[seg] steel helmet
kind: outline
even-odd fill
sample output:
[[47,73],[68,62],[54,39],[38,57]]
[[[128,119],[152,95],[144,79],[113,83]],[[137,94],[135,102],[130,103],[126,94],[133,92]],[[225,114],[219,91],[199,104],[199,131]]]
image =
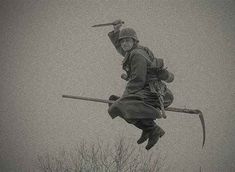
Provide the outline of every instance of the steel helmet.
[[123,39],[124,38],[128,38],[128,37],[132,38],[138,42],[139,42],[138,37],[137,39],[137,35],[134,29],[130,28],[125,28],[121,30],[119,34],[119,40]]

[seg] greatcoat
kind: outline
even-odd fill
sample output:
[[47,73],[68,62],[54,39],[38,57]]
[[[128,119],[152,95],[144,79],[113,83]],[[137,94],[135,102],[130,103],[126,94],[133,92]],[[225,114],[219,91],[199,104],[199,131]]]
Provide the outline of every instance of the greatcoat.
[[[119,116],[123,118],[128,121],[134,119],[150,119],[154,120],[161,117],[159,107],[160,109],[160,104],[157,95],[152,92],[149,86],[149,78],[151,78],[151,74],[148,69],[149,69],[151,65],[151,61],[154,57],[153,53],[146,47],[141,46],[137,44],[130,51],[126,52],[122,49],[118,38],[120,33],[112,31],[108,35],[111,41],[118,52],[124,57],[123,64],[123,68],[126,72],[128,77],[128,81],[124,92],[122,96],[118,99],[109,107],[108,112],[112,118]],[[164,107],[168,107],[173,101],[173,95],[170,90],[166,87],[165,83],[161,82],[161,83],[164,88]],[[161,74],[162,80],[168,79],[168,71],[165,69],[163,69],[163,60],[160,66],[161,70]]]

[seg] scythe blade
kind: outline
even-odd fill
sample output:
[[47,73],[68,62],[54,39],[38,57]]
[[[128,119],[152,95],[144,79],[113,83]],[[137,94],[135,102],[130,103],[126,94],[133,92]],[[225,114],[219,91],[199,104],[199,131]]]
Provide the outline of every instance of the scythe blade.
[[203,140],[202,149],[205,143],[206,134],[205,127],[205,123],[204,118],[202,112],[198,110],[199,114],[199,117],[201,122],[203,133]]
[[188,109],[184,108],[184,109],[179,108],[169,107],[165,109],[165,110],[169,111],[178,112],[185,113],[194,114],[198,114],[199,116],[199,118],[201,122],[203,133],[203,138],[202,149],[205,143],[206,135],[205,123],[203,115],[201,111],[197,109]]

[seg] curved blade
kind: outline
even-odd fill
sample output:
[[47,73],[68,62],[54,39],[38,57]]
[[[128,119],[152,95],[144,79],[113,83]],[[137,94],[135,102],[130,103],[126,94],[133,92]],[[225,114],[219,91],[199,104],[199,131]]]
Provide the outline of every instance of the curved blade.
[[205,123],[203,115],[201,111],[199,109],[198,111],[199,117],[202,125],[203,133],[203,138],[202,149],[205,143],[206,134],[205,127]]

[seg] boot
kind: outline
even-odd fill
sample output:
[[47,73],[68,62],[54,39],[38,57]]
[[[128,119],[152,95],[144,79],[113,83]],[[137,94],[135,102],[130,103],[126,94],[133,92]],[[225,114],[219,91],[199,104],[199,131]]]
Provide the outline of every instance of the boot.
[[162,137],[165,133],[163,129],[158,126],[156,126],[151,132],[150,130],[148,143],[145,148],[148,150],[152,148],[158,141],[160,137]]
[[142,132],[141,136],[137,141],[138,144],[141,144],[146,141],[149,137],[149,131],[145,130],[142,130]]

